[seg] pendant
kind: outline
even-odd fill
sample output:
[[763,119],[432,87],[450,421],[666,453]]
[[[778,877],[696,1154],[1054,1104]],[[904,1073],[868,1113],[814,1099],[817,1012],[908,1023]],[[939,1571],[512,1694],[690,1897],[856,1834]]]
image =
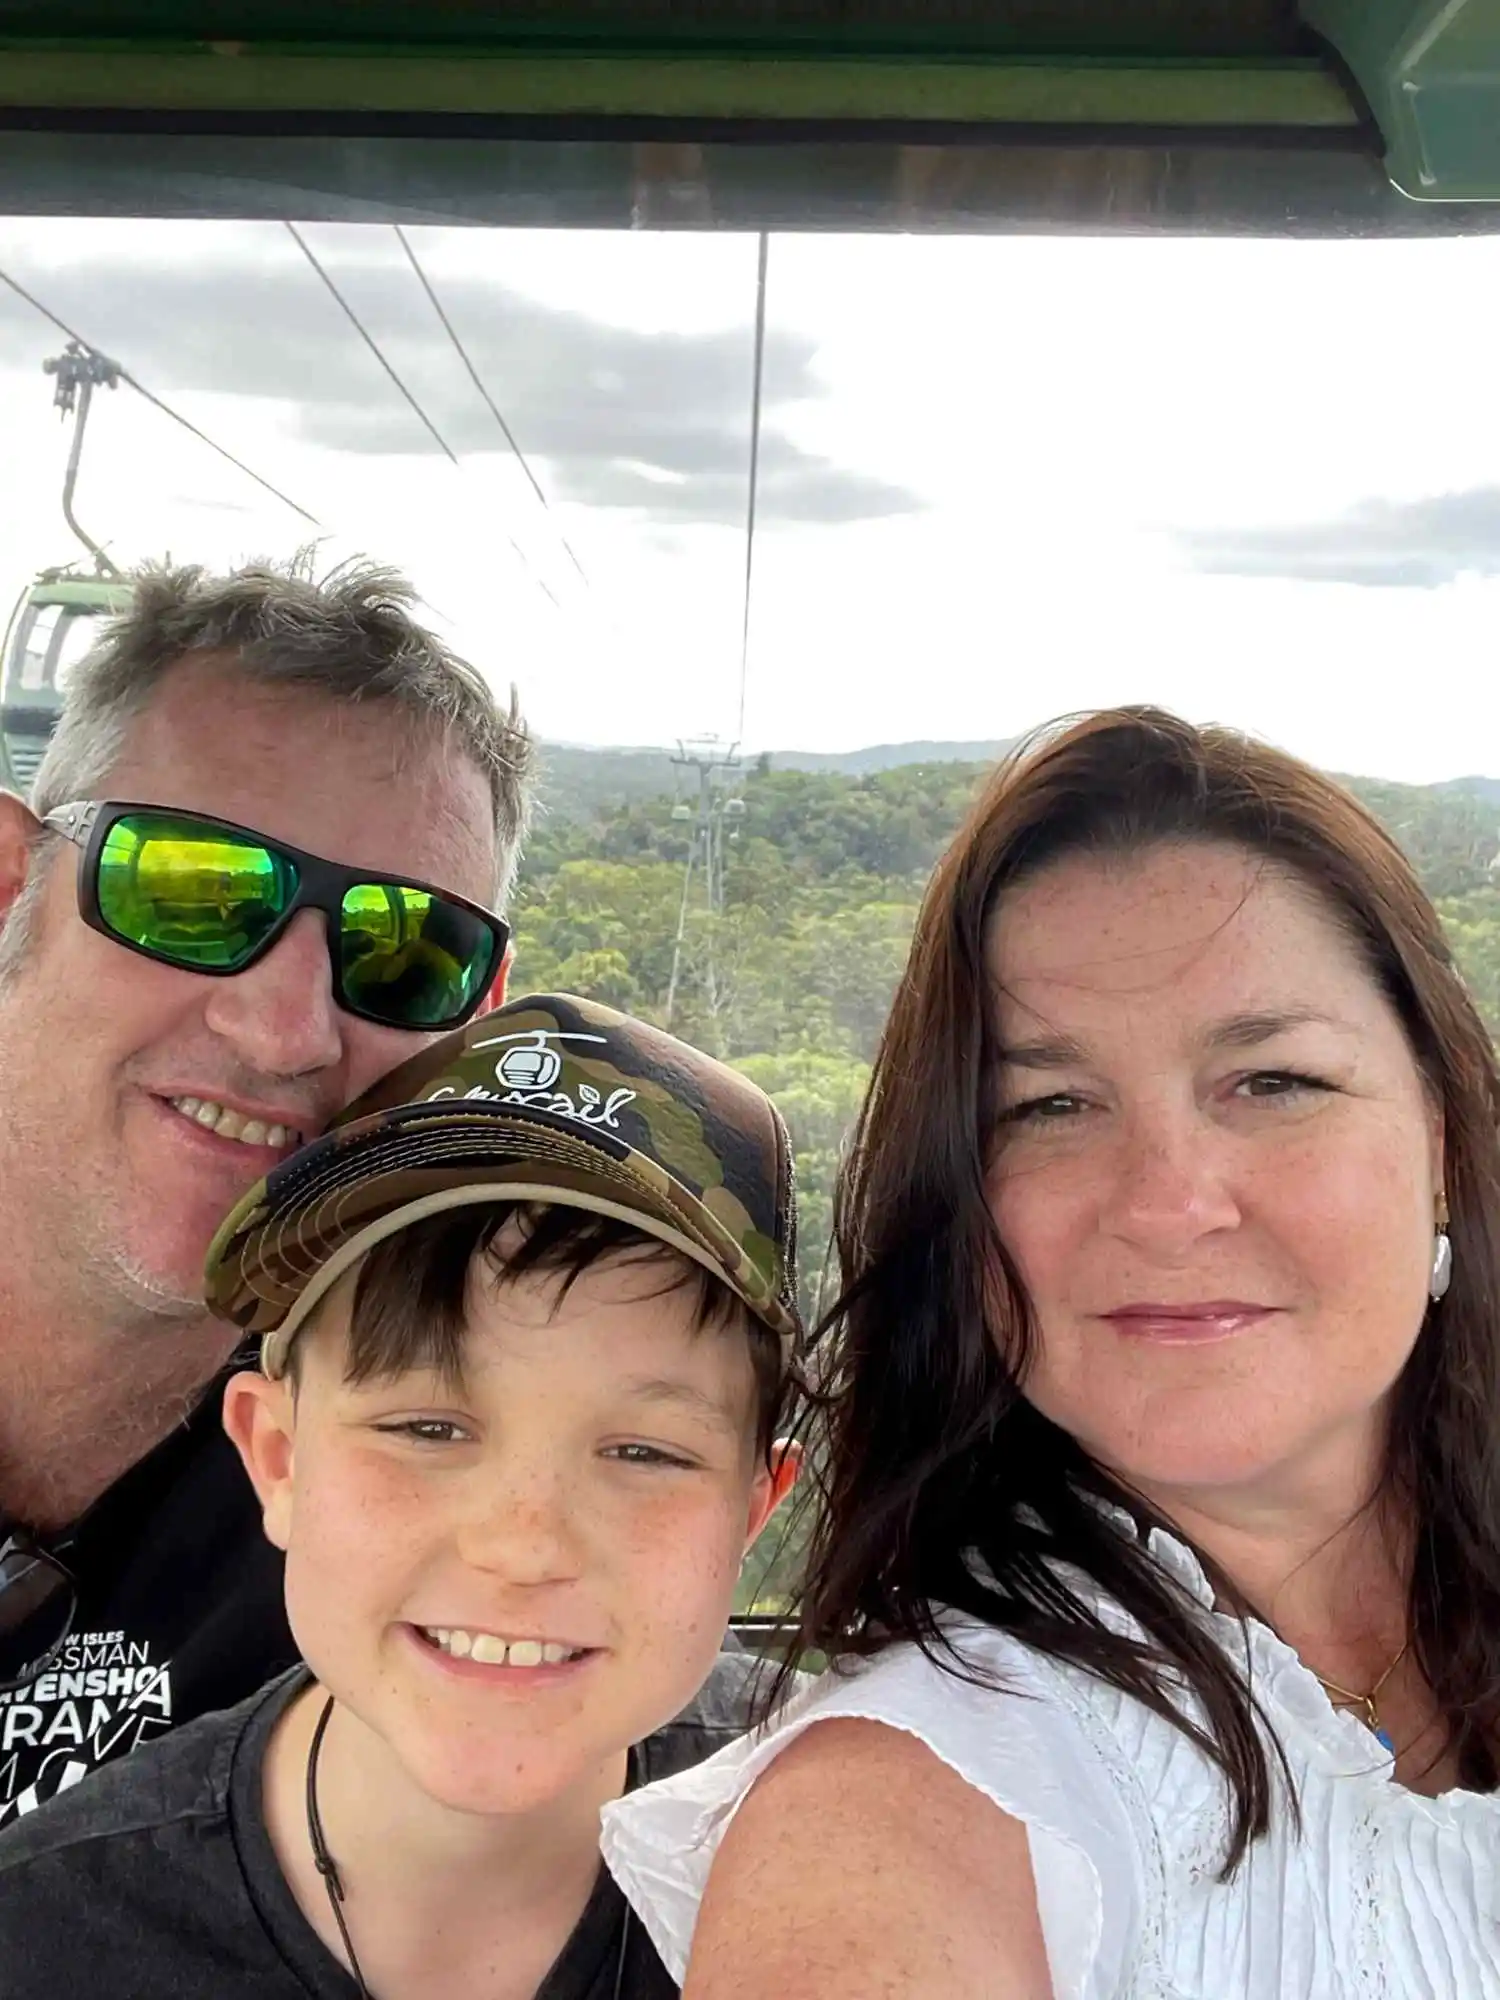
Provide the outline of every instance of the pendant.
[[1374,1726],[1372,1732],[1376,1739],[1389,1754],[1395,1756],[1395,1746],[1391,1735],[1384,1727]]

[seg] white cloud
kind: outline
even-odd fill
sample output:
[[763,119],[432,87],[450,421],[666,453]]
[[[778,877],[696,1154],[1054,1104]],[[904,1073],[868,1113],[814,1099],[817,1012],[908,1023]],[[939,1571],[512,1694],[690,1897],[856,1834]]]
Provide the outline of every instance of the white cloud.
[[[1366,502],[1462,493],[1500,478],[1500,400],[1489,391],[1500,302],[1500,238],[1378,242],[808,238],[773,243],[769,316],[800,373],[780,386],[781,431],[844,479],[920,495],[920,511],[815,526],[762,512],[745,732],[751,743],[824,750],[905,737],[993,737],[1102,700],[1150,700],[1250,727],[1333,766],[1417,779],[1500,768],[1500,698],[1495,649],[1500,582],[1466,577],[1433,590],[1196,573],[1179,538],[1194,531],[1278,529],[1331,520]],[[128,251],[140,290],[127,362],[163,396],[330,523],[334,554],[358,547],[410,569],[449,631],[498,682],[515,679],[538,728],[573,740],[640,742],[736,726],[744,544],[738,528],[676,518],[684,478],[641,445],[640,505],[555,500],[549,517],[512,461],[486,452],[456,470],[415,432],[413,451],[339,451],[319,442],[298,396],[244,393],[284,329],[239,307],[247,277],[284,285],[295,245],[268,224],[84,223],[0,222],[0,262],[107,347],[94,268]],[[621,384],[640,335],[732,339],[715,422],[747,445],[755,246],[748,238],[440,230],[413,235],[434,283],[486,287],[620,330]],[[303,525],[123,389],[98,398],[77,508],[126,557],[171,549],[213,562],[296,543]],[[39,365],[60,337],[8,313],[0,362],[8,450],[0,522],[11,587],[69,550],[56,501],[65,446]],[[400,249],[388,231],[315,229],[319,250],[361,276],[360,304],[381,331],[413,327],[415,384],[425,400],[473,393],[435,321],[421,334]],[[383,427],[396,396],[325,295],[327,358]],[[671,370],[618,416],[620,463],[674,410]],[[213,388],[175,382],[185,272]],[[491,387],[524,441],[529,407],[518,381]],[[585,562],[587,590],[561,550],[560,527]]]

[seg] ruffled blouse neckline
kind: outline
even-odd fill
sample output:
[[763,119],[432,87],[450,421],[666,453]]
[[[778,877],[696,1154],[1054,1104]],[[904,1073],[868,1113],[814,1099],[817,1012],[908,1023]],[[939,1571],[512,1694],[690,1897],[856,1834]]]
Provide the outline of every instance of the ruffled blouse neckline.
[[[1414,1791],[1394,1780],[1395,1758],[1354,1715],[1335,1706],[1317,1676],[1272,1628],[1254,1615],[1243,1617],[1217,1609],[1214,1589],[1197,1556],[1184,1541],[1157,1526],[1144,1531],[1127,1509],[1102,1500],[1096,1502],[1102,1515],[1121,1532],[1142,1544],[1153,1560],[1199,1608],[1225,1651],[1244,1667],[1251,1690],[1280,1737],[1294,1736],[1307,1759],[1330,1775],[1376,1782],[1437,1822],[1450,1823],[1477,1814],[1492,1819],[1500,1810],[1500,1793],[1479,1793],[1456,1787],[1435,1796]],[[1113,1601],[1091,1584],[1099,1608]]]

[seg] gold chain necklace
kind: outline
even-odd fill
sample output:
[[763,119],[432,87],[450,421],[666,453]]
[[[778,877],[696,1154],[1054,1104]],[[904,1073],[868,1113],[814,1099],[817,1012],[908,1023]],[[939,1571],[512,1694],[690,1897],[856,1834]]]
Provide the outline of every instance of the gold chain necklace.
[[1409,1650],[1409,1638],[1403,1645],[1367,1694],[1361,1694],[1344,1688],[1313,1670],[1314,1676],[1335,1706],[1359,1711],[1359,1718],[1385,1749],[1394,1756],[1395,1746],[1390,1734],[1381,1724],[1377,1703],[1380,1694]]

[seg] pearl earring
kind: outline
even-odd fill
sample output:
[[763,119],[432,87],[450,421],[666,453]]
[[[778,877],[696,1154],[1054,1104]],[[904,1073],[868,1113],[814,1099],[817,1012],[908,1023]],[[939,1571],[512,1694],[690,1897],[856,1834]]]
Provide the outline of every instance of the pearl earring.
[[1448,1210],[1445,1196],[1439,1193],[1437,1205],[1436,1230],[1429,1282],[1429,1298],[1434,1303],[1442,1299],[1447,1292],[1451,1281],[1453,1259],[1451,1242],[1447,1232]]

